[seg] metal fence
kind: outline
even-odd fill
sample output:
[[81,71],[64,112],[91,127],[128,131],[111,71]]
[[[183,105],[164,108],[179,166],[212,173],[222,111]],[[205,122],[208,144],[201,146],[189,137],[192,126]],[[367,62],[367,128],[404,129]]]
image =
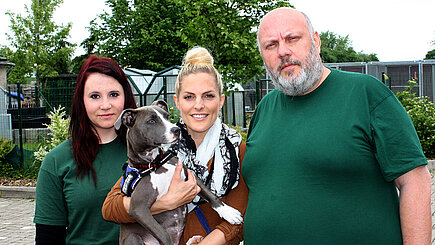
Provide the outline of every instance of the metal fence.
[[[19,91],[17,85],[9,85],[7,89],[0,93],[0,137],[10,138],[17,144],[23,143],[29,145],[43,141],[47,138],[48,132],[45,124],[49,123],[48,113],[54,109],[63,106],[68,116],[73,97],[76,75],[69,75],[45,79],[38,88],[35,84],[29,85],[21,85]],[[415,78],[418,82],[418,86],[413,89],[420,96],[428,96],[433,102],[435,97],[435,60],[430,61],[402,62],[341,63],[325,64],[330,67],[342,70],[369,74],[382,80],[394,92],[401,91],[408,86],[407,81]],[[175,81],[181,67],[174,66],[160,72],[156,72],[127,68],[125,72],[130,82],[138,106],[150,105],[155,99],[163,99],[174,107]],[[233,89],[227,96],[224,107],[221,112],[223,121],[228,124],[246,128],[256,106],[267,93],[274,89],[273,85],[268,76],[264,76],[246,84]]]
[[416,80],[418,84],[413,90],[419,97],[426,96],[433,102],[435,102],[435,60],[421,60],[417,61],[384,62],[338,63],[327,63],[326,66],[341,70],[362,73],[371,75],[381,80],[395,93],[399,91],[403,91],[405,87],[408,87],[408,81],[412,79]]
[[[75,86],[75,82],[77,75],[68,75],[52,78],[48,78],[41,82],[40,87],[35,84],[27,85],[10,85],[7,91],[1,94],[0,101],[4,101],[5,112],[4,114],[5,118],[4,122],[9,125],[5,130],[0,130],[0,133],[5,132],[4,137],[12,139],[15,144],[19,144],[23,142],[25,148],[33,147],[36,148],[38,143],[46,140],[49,132],[46,127],[50,122],[47,114],[55,108],[63,107],[67,115],[69,114]],[[126,73],[129,80],[138,106],[150,105],[155,99],[162,99],[166,101],[175,108],[175,103],[173,97],[175,93],[175,80],[178,72],[174,74],[166,72],[156,73],[152,78],[152,82],[148,82],[145,87],[135,82],[143,75],[139,74],[133,75]],[[246,127],[244,99],[244,95],[243,91],[233,91],[227,98],[222,114],[225,123],[232,125],[237,125],[241,127]],[[0,128],[2,123],[0,114]]]

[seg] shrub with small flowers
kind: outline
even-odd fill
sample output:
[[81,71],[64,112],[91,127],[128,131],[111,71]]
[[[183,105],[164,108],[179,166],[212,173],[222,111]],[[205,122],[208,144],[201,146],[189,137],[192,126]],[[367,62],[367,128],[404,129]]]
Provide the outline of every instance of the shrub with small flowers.
[[42,163],[43,160],[48,152],[67,139],[69,135],[68,131],[70,120],[69,118],[66,118],[66,114],[63,107],[58,107],[60,108],[55,109],[51,112],[50,112],[49,116],[51,123],[46,125],[50,132],[50,138],[45,142],[41,143],[37,151],[34,153],[35,157],[35,163]]
[[409,86],[405,90],[396,94],[396,96],[402,104],[408,113],[413,123],[419,137],[422,148],[424,153],[427,158],[435,158],[435,107],[434,103],[430,101],[428,97],[417,97],[415,93],[411,93],[412,88],[417,85],[416,80],[411,80],[408,82]]

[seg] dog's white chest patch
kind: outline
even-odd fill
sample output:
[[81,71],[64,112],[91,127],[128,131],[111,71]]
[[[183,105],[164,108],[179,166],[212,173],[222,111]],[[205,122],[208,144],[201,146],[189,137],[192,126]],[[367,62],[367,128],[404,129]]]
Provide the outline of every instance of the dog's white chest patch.
[[[151,183],[154,189],[157,190],[158,194],[157,199],[159,199],[168,192],[169,187],[173,177],[175,170],[175,166],[171,164],[165,164],[161,167],[163,167],[168,170],[166,172],[157,174],[156,172],[152,172],[150,175],[151,179]],[[184,171],[181,171],[181,178],[183,179],[185,178]]]

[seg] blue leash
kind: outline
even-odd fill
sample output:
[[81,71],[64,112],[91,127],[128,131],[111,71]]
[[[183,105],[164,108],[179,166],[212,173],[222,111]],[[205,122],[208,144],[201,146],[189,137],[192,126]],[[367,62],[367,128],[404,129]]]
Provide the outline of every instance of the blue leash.
[[200,222],[204,228],[207,234],[208,234],[212,231],[211,230],[207,221],[200,207],[198,206],[196,206],[194,210]]

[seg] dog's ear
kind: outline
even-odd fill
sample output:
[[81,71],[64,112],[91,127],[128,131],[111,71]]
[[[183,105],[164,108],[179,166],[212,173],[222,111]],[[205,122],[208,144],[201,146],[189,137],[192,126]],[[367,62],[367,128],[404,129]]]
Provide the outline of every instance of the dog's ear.
[[169,112],[168,106],[166,102],[163,100],[159,100],[155,101],[150,105],[159,107],[167,112]]
[[130,127],[134,125],[135,120],[137,112],[137,110],[133,109],[125,109],[120,115],[119,117],[114,124],[115,129],[118,130],[120,129],[121,125],[126,125],[124,126]]

